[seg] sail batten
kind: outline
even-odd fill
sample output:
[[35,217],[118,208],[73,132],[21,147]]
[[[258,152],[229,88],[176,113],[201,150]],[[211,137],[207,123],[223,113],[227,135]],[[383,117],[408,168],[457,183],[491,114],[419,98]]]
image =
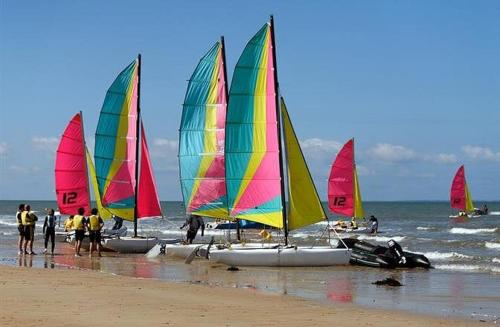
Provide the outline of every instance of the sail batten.
[[225,128],[227,101],[227,96],[223,42],[216,43],[199,62],[189,81],[184,102],[180,129],[179,152],[180,178],[183,197],[187,213],[218,218],[228,218],[225,178],[225,160],[224,156]]

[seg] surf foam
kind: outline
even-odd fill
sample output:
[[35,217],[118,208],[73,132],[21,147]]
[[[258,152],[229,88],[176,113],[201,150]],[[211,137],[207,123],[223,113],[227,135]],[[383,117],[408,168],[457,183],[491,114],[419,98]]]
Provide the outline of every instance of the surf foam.
[[500,250],[500,243],[492,242],[485,242],[485,247],[487,248]]
[[405,236],[394,236],[390,237],[382,236],[360,235],[359,235],[358,239],[361,240],[369,240],[379,242],[387,242],[392,239],[393,240],[397,242],[400,242],[405,239]]
[[463,254],[456,252],[443,252],[434,251],[430,252],[421,253],[424,255],[429,259],[440,261],[439,260],[453,259],[451,258],[460,259],[471,259],[474,257]]
[[496,232],[497,228],[482,228],[476,229],[460,228],[454,227],[456,228],[451,228],[449,232],[452,234],[473,234],[488,233],[492,233]]

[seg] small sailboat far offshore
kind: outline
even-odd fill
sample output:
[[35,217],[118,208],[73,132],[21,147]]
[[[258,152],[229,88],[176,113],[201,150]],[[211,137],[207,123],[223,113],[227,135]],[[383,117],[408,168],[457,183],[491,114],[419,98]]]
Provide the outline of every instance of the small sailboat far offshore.
[[108,90],[101,110],[95,136],[95,149],[94,154],[97,183],[101,201],[104,208],[114,215],[134,223],[134,232],[133,237],[122,237],[114,239],[105,240],[104,246],[112,250],[124,253],[147,253],[157,242],[157,237],[138,237],[137,230],[138,219],[153,217],[163,217],[155,183],[146,140],[144,127],[141,120],[140,109],[141,55],[140,55],[119,74]]
[[452,181],[450,193],[450,202],[451,208],[459,210],[459,212],[455,215],[450,215],[449,218],[475,218],[481,216],[475,214],[475,210],[470,191],[469,187],[466,181],[464,164],[458,168],[458,169]]
[[[354,143],[354,138],[346,142],[337,155],[332,165],[328,182],[328,205],[331,212],[343,216],[364,221],[365,217],[356,166],[355,160]],[[366,233],[372,231],[364,224],[354,228],[340,221],[332,226],[337,232],[348,233]]]
[[[208,257],[212,261],[233,266],[328,266],[349,263],[350,251],[346,248],[333,248],[329,246],[289,246],[288,241],[288,232],[327,219],[305,161],[283,100],[279,95],[277,75],[273,16],[270,23],[266,23],[248,43],[239,59],[234,72],[229,97],[225,134],[225,160],[228,213],[230,217],[260,223],[284,230],[284,245],[263,248],[255,248],[235,247],[211,249]],[[285,168],[283,160],[287,161],[288,188],[285,188]],[[282,136],[287,150],[283,152]],[[287,194],[289,206],[285,203]],[[281,119],[284,125],[281,131]]]

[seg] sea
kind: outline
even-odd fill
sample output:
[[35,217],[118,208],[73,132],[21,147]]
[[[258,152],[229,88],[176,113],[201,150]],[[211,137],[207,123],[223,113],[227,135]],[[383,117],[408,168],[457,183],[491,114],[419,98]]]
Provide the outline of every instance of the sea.
[[[214,286],[244,288],[254,292],[292,295],[323,302],[329,305],[341,308],[347,303],[369,307],[397,310],[447,317],[454,317],[493,322],[497,322],[500,316],[500,202],[486,202],[490,210],[490,215],[467,219],[450,219],[451,210],[448,202],[364,202],[366,215],[375,215],[379,221],[379,232],[377,236],[363,235],[349,235],[374,243],[384,245],[391,239],[399,243],[404,250],[421,253],[430,259],[433,269],[398,269],[392,270],[357,266],[288,268],[256,268],[240,267],[238,271],[228,271],[227,267],[198,259],[187,265],[180,259],[161,256],[151,259],[141,255],[106,253],[100,258],[74,257],[71,246],[65,243],[56,243],[56,256],[42,256],[43,244],[41,233],[45,208],[58,208],[54,201],[0,201],[0,264],[55,269],[89,269],[111,274],[125,275],[140,278],[154,278],[171,282],[203,284]],[[183,237],[184,231],[179,229],[185,219],[185,210],[181,202],[161,202],[165,218],[147,219],[139,221],[139,234],[144,236],[171,237]],[[35,248],[36,256],[17,256],[17,231],[15,215],[19,202],[28,202],[41,218],[37,223]],[[291,243],[316,245],[325,235],[326,223],[319,223],[296,231],[291,232]],[[377,286],[372,283],[389,277],[396,279],[404,285],[400,287]],[[224,237],[223,232],[207,229],[207,235]],[[125,222],[131,232],[133,228],[131,223]],[[108,228],[113,222],[106,222]]]

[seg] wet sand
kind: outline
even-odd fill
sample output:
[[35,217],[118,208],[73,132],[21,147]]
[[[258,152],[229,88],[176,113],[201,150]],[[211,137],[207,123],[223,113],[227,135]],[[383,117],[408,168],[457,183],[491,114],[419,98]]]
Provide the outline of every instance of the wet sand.
[[372,309],[346,304],[338,305],[334,307],[288,295],[265,294],[243,289],[216,287],[186,283],[173,283],[150,279],[135,278],[108,274],[89,270],[67,269],[47,269],[0,266],[0,326],[88,326],[94,324],[101,326],[163,325],[184,326],[301,326],[309,325],[324,326],[441,326],[445,325],[462,326],[479,325],[483,323],[466,320],[456,320],[377,309]]

